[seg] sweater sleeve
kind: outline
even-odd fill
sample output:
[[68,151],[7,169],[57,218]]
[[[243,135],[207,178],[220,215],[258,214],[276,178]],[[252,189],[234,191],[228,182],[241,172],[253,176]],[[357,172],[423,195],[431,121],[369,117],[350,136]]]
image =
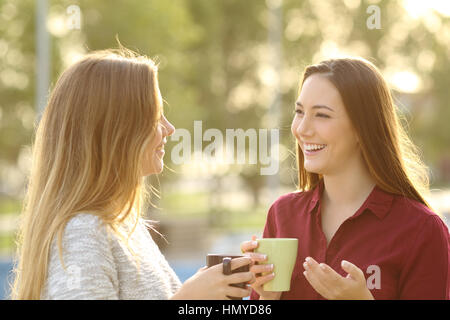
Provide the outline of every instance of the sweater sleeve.
[[449,233],[446,226],[438,216],[430,216],[421,228],[421,230],[407,256],[403,270],[400,277],[400,299],[414,300],[417,299],[449,299],[449,289],[450,279],[449,275],[450,261],[450,255]]
[[55,239],[50,253],[46,287],[47,293],[45,299],[49,299],[64,300],[68,299],[79,300],[90,300],[99,299],[103,300],[119,298],[118,281],[117,272],[114,259],[108,239],[107,228],[101,224],[99,218],[90,214],[79,214],[71,219],[66,226],[63,237],[63,259],[65,270],[63,267],[60,260],[57,242]]

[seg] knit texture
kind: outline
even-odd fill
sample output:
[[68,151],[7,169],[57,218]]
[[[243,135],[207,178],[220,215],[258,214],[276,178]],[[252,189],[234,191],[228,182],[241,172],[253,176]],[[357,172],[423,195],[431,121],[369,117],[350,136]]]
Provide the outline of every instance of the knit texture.
[[[56,238],[53,242],[50,254],[47,279],[41,298],[46,300],[51,299],[61,300],[66,299],[154,299],[161,300],[168,299],[181,287],[181,282],[162,254],[150,235],[141,218],[137,226],[129,240],[128,244],[138,259],[137,261],[123,240],[113,232],[111,228],[102,224],[100,218],[94,215],[81,213],[72,218],[66,226],[63,238],[63,259],[66,269],[64,270],[60,260]],[[127,232],[130,228],[124,226],[123,231]]]

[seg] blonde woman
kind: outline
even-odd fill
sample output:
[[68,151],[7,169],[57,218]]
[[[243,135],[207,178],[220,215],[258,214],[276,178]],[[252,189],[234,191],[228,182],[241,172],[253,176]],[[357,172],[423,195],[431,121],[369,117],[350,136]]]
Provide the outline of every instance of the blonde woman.
[[[182,285],[150,236],[141,214],[145,194],[144,176],[160,173],[163,169],[164,144],[175,129],[165,117],[157,77],[157,67],[152,60],[122,48],[91,53],[65,71],[57,81],[38,127],[33,147],[33,160],[18,239],[18,252],[11,298],[16,299],[225,299],[229,296],[244,297],[250,294],[250,290],[228,286],[233,283],[251,282],[255,279],[251,272],[222,275],[222,265],[201,269]],[[249,258],[232,260],[232,270],[252,262]]]

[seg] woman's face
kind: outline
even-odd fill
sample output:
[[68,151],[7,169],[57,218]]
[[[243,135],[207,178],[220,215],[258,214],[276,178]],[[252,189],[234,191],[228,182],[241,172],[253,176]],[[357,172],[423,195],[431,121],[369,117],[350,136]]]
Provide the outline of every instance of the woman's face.
[[[153,136],[148,144],[144,157],[143,170],[143,175],[146,176],[153,174],[157,174],[162,172],[164,165],[163,158],[165,154],[164,147],[167,141],[166,137],[172,135],[175,130],[174,126],[169,122],[163,114],[162,114],[156,129]],[[160,93],[159,95],[160,102],[162,106],[162,99]]]
[[313,74],[306,79],[295,105],[295,115],[292,123],[291,130],[297,141],[304,155],[304,167],[306,171],[324,175],[330,175],[342,172],[350,168],[361,155],[357,135],[352,126],[339,92],[331,82],[325,77],[319,74]]

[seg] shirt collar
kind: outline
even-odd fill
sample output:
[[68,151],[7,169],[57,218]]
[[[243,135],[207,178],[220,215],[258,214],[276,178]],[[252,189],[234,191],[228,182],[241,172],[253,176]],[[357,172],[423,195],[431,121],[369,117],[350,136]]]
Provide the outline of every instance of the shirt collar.
[[323,183],[323,179],[320,179],[319,183],[316,186],[312,191],[312,195],[308,210],[311,213],[313,213],[317,207],[317,206],[319,203],[321,196],[323,192],[324,187]]
[[384,218],[388,213],[392,205],[395,196],[383,190],[377,185],[376,185],[368,197],[366,201],[360,209],[361,212],[366,208],[375,214],[380,220]]
[[[362,214],[367,209],[374,214],[381,220],[386,216],[390,209],[394,198],[394,195],[384,191],[376,185],[371,192],[363,204],[351,218],[355,218]],[[318,205],[320,203],[320,199],[324,189],[323,179],[321,179],[316,187],[312,190],[312,194],[311,199],[308,210],[311,213],[315,212]]]

